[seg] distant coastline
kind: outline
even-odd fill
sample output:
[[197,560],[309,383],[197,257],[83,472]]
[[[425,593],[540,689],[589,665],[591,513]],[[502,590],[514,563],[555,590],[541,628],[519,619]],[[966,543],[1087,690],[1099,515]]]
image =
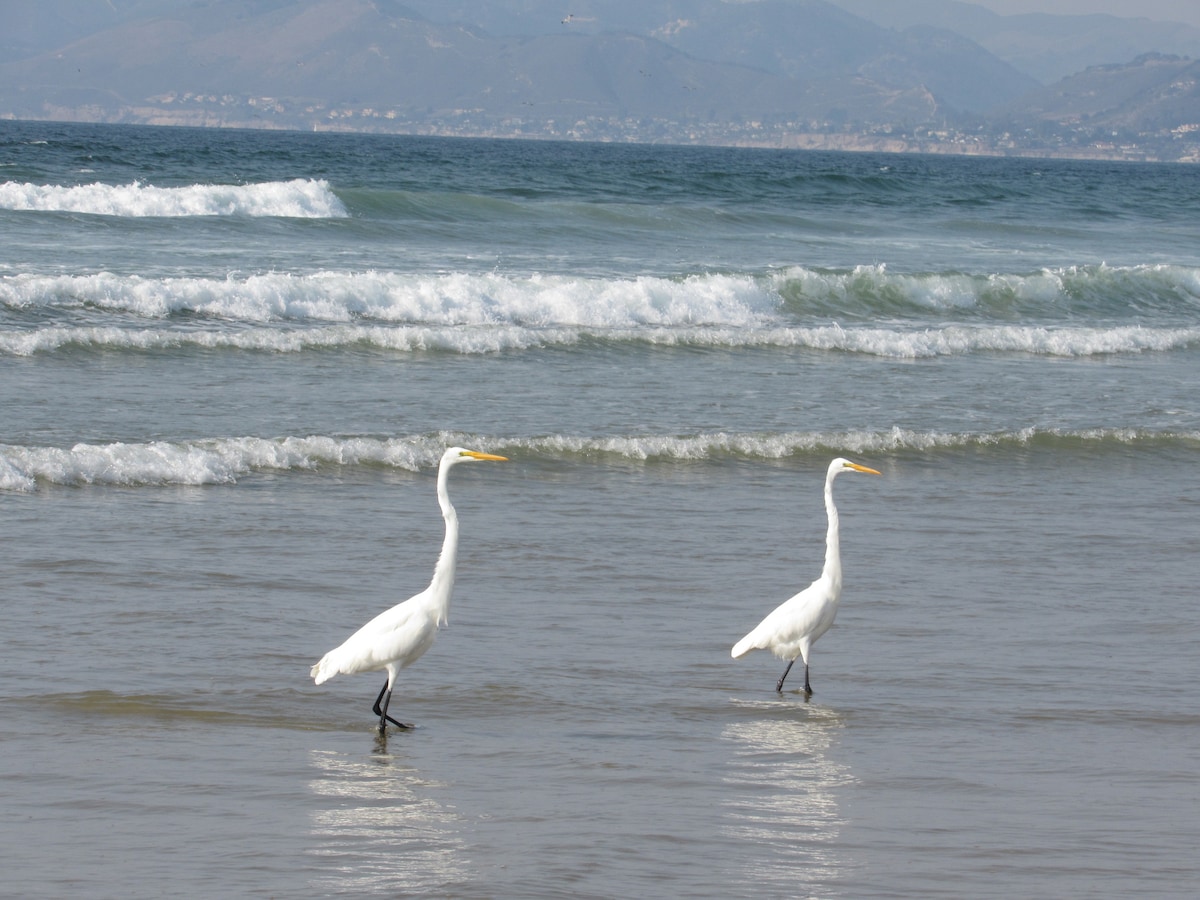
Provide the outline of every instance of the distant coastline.
[[558,0],[503,0],[475,5],[413,0],[393,4],[358,0],[287,0],[227,6],[238,14],[214,15],[224,4],[155,0],[115,4],[70,4],[78,13],[58,15],[56,3],[32,3],[0,45],[0,117],[20,120],[689,146],[748,147],[960,156],[1187,163],[1200,163],[1200,28],[1136,18],[1061,15],[1005,16],[947,0],[925,3],[732,3],[715,0],[641,0],[636,4],[613,3],[563,19]]

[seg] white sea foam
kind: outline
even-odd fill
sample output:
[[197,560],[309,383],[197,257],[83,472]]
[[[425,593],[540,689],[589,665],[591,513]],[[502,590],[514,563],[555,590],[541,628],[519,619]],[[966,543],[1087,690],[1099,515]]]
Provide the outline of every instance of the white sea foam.
[[[130,314],[141,319],[160,320],[185,312],[211,320],[199,326],[193,316],[184,327],[138,327],[138,323],[74,326],[60,322],[37,330],[0,331],[0,351],[24,356],[69,346],[150,349],[187,346],[289,352],[359,344],[404,352],[430,350],[473,354],[572,344],[588,339],[670,346],[725,347],[792,347],[900,358],[928,358],[993,352],[1065,357],[1178,350],[1200,344],[1200,325],[1167,323],[1187,317],[1174,313],[1162,324],[1073,325],[1060,312],[1061,289],[1046,288],[1053,324],[983,320],[934,324],[910,317],[886,317],[860,307],[842,323],[797,315],[776,291],[777,278],[718,274],[673,278],[649,277],[614,279],[453,273],[440,275],[322,272],[303,275],[275,273],[223,278],[151,278],[102,272],[86,275],[0,275],[0,304],[19,310],[94,311]],[[1146,270],[1122,274],[1141,283],[1163,281],[1188,304],[1194,270]],[[924,292],[954,294],[958,276],[930,276]],[[828,293],[847,288],[855,275],[840,273],[820,288]],[[1016,280],[1032,293],[1032,284],[1064,276],[1048,274]],[[794,269],[787,281],[795,289]]]
[[0,490],[19,491],[27,492],[36,489],[36,479],[9,461],[4,451],[9,448],[0,447]]
[[249,321],[308,320],[343,322],[366,318],[385,322],[459,326],[468,325],[577,326],[595,328],[716,324],[747,327],[775,318],[778,300],[751,276],[697,276],[678,280],[648,277],[613,280],[539,276],[513,277],[490,274],[409,275],[383,272],[346,273],[320,272],[308,275],[269,273],[241,278],[148,278],[103,272],[89,275],[48,276],[24,274],[0,278],[0,303],[19,308],[91,306],[158,318],[182,311]]
[[319,328],[287,329],[212,330],[130,329],[111,327],[54,327],[33,331],[0,331],[0,353],[22,356],[53,352],[65,347],[84,347],[94,349],[148,351],[181,348],[242,350],[282,353],[361,346],[398,352],[438,351],[474,355],[554,345],[569,345],[580,340],[580,331],[572,329],[529,329],[510,326],[484,327],[468,329],[449,327],[331,325]]
[[710,432],[690,435],[624,436],[596,438],[562,435],[518,443],[531,452],[588,455],[610,455],[631,460],[704,460],[717,458],[780,459],[809,453],[852,454],[883,453],[905,451],[925,451],[972,446],[986,446],[1006,442],[1028,443],[1037,433],[1032,430],[1000,434],[957,434],[913,431],[897,427],[886,431],[743,433]]
[[29,211],[60,211],[100,215],[132,217],[239,216],[310,218],[339,218],[348,216],[346,208],[324,180],[296,179],[290,181],[235,185],[200,184],[181,187],[153,187],[136,182],[122,185],[96,183],[68,186],[8,182],[0,183],[0,208]]
[[[800,456],[853,455],[919,453],[988,448],[1010,445],[1023,448],[1039,442],[1070,441],[1097,444],[1113,443],[1124,445],[1146,441],[1200,443],[1200,432],[1165,433],[1126,428],[1071,430],[1030,428],[998,432],[924,432],[896,427],[884,430],[743,433],[707,432],[685,435],[623,435],[596,437],[573,435],[549,435],[532,438],[508,440],[485,438],[487,445],[511,456],[610,456],[625,460],[704,461],[730,458],[741,459],[777,460]],[[478,438],[456,435],[456,441],[469,443]]]
[[23,492],[35,491],[39,482],[59,485],[188,486],[232,484],[256,471],[311,471],[337,467],[378,466],[415,472],[435,466],[445,446],[461,444],[518,458],[578,456],[638,461],[704,461],[730,458],[772,460],[817,454],[877,455],[980,449],[1009,445],[1024,447],[1040,441],[1071,441],[1088,444],[1129,444],[1152,441],[1200,443],[1200,433],[1161,433],[1127,429],[1091,429],[1076,431],[1026,429],[993,433],[920,432],[897,427],[881,431],[746,433],[709,432],[687,435],[587,436],[561,434],[511,439],[449,432],[405,437],[335,436],[218,438],[177,442],[78,444],[70,448],[0,445],[0,489]]
[[324,465],[341,466],[375,464],[411,470],[435,463],[447,440],[435,438],[408,439],[346,438],[311,436],[274,438],[247,437],[179,442],[77,444],[69,449],[0,445],[0,486],[17,490],[31,490],[38,481],[67,485],[92,484],[138,485],[204,485],[233,483],[246,474],[259,470],[312,470]]
[[288,353],[361,346],[402,353],[434,351],[473,355],[571,345],[588,340],[661,346],[721,348],[775,347],[851,353],[901,359],[913,359],[989,353],[1016,353],[1055,357],[1073,357],[1172,351],[1200,345],[1200,328],[1146,328],[1138,326],[1103,328],[988,327],[954,326],[913,331],[832,325],[814,328],[762,328],[663,327],[654,329],[557,327],[532,328],[514,325],[438,326],[336,325],[300,328],[195,329],[54,326],[34,331],[0,330],[0,352],[23,357],[70,347],[141,351],[182,348],[239,350]]
[[1120,326],[1109,328],[1057,326],[978,326],[957,325],[916,330],[886,329],[868,327],[848,329],[837,326],[812,329],[786,329],[765,343],[798,346],[899,358],[923,358],[997,352],[1069,357],[1174,350],[1200,343],[1200,328],[1151,328],[1139,326]]

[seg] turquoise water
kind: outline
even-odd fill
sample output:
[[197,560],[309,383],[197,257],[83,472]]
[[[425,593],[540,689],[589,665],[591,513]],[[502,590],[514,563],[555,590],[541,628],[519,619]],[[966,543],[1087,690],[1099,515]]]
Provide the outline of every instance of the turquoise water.
[[[1189,167],[73,126],[0,122],[0,529],[4,542],[0,768],[10,889],[24,896],[390,895],[491,896],[1187,896],[1197,877],[1194,615],[1200,352],[1200,171]],[[451,627],[399,682],[392,711],[419,727],[379,742],[374,732],[375,674],[311,684],[308,666],[373,614],[425,587],[442,537],[431,470],[448,442],[505,454],[512,463],[456,469],[449,485],[464,529]],[[821,570],[821,475],[833,455],[848,455],[885,476],[838,480],[846,587],[838,621],[813,654],[814,696],[772,690],[783,665],[763,652],[733,662],[728,647]]]

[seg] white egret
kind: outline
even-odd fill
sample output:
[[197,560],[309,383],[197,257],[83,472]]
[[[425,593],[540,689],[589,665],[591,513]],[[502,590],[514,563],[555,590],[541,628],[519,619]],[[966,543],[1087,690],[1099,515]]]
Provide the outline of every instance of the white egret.
[[446,622],[454,582],[459,530],[456,512],[449,499],[447,488],[448,472],[453,466],[463,462],[483,460],[506,461],[506,457],[451,446],[438,463],[437,495],[446,527],[444,541],[430,585],[423,591],[373,618],[338,647],[328,652],[311,670],[310,674],[318,686],[336,675],[387,670],[387,679],[375,702],[373,710],[380,717],[379,732],[384,734],[387,721],[401,728],[410,727],[389,716],[387,712],[397,674],[424,654],[433,643],[438,627]]
[[732,658],[738,658],[754,649],[767,649],[789,662],[775,689],[780,692],[796,658],[802,657],[805,667],[805,693],[813,694],[809,679],[809,660],[812,646],[834,623],[842,587],[842,573],[839,548],[839,522],[837,509],[833,501],[832,488],[834,479],[843,472],[857,472],[880,475],[878,471],[838,457],[829,464],[825,481],[824,498],[828,519],[824,568],[819,578],[808,587],[780,605],[764,618],[758,626],[734,645],[731,652]]

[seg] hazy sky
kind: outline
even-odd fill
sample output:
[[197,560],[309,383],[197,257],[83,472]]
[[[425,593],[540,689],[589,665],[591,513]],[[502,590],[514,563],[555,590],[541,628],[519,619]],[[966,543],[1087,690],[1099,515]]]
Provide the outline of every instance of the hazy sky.
[[1143,17],[1161,20],[1183,22],[1200,27],[1200,0],[968,0],[1003,14],[1037,12],[1068,14],[1104,13],[1124,17]]

